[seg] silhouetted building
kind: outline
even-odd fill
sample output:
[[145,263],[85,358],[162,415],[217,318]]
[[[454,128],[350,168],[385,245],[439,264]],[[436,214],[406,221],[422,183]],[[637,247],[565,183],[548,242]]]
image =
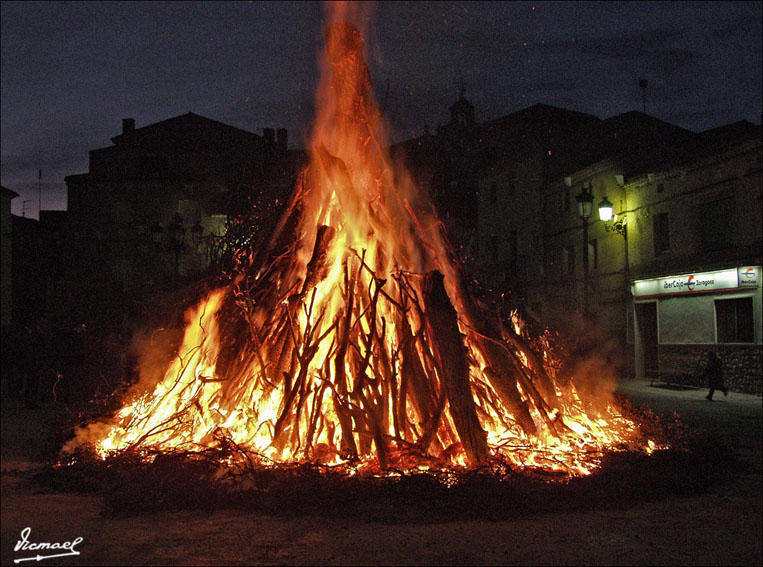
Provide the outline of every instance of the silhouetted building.
[[530,293],[544,277],[544,228],[541,222],[544,200],[550,181],[559,177],[563,172],[589,163],[600,155],[600,119],[591,115],[541,104],[535,105],[484,124],[483,133],[485,147],[479,177],[479,250],[478,261],[481,273],[489,274],[485,281],[494,289],[511,295],[512,302],[536,321],[540,318],[540,298]]
[[252,195],[261,195],[267,200],[285,199],[293,185],[297,165],[288,147],[286,130],[266,128],[261,136],[191,113],[139,128],[133,119],[124,119],[122,133],[112,138],[113,146],[90,151],[89,173],[67,176],[66,181],[69,193],[70,237],[79,260],[62,278],[58,288],[61,302],[67,294],[71,303],[79,304],[82,297],[90,298],[92,305],[119,306],[120,317],[130,316],[129,312],[145,308],[144,299],[157,291],[170,289],[201,275],[209,268],[216,243],[225,231],[227,218],[252,207]]
[[0,329],[0,373],[2,388],[2,396],[5,397],[11,388],[10,384],[13,360],[14,330],[12,326],[13,320],[13,226],[11,211],[11,200],[19,196],[19,194],[3,186],[0,189],[0,242],[1,246],[0,265],[1,284],[0,299],[2,314]]
[[29,218],[12,215],[12,257],[13,261],[12,274],[12,295],[13,299],[12,314],[12,320],[15,327],[31,324],[44,315],[45,307],[45,298],[48,275],[41,253],[43,248],[40,230],[40,222],[36,219]]
[[78,316],[79,307],[68,301],[69,295],[64,283],[78,264],[79,259],[70,241],[70,212],[60,210],[41,210],[39,217],[39,222],[37,226],[37,244],[39,248],[35,255],[36,261],[39,265],[42,273],[40,284],[44,286],[44,296],[43,303],[45,315],[53,326],[68,328],[83,323]]
[[462,98],[451,107],[451,120],[434,135],[426,133],[421,137],[398,144],[392,151],[399,156],[404,155],[415,180],[431,197],[469,269],[478,275],[483,284],[496,291],[511,294],[513,302],[532,312],[532,305],[538,301],[527,296],[528,281],[534,282],[542,275],[543,257],[542,226],[539,222],[543,201],[541,197],[550,180],[560,176],[561,172],[593,162],[601,154],[600,129],[601,120],[595,116],[541,104],[480,124],[475,121],[473,105]]
[[12,238],[11,200],[19,196],[19,194],[3,186],[0,189],[0,199],[1,257],[1,292],[2,296],[0,299],[2,307],[2,328],[5,329],[11,324],[12,316]]
[[[600,336],[618,339],[620,353],[624,351],[624,338],[628,271],[620,257],[622,237],[604,227],[598,220],[598,205],[605,196],[613,203],[616,213],[628,206],[624,186],[625,180],[644,171],[652,171],[678,161],[696,138],[696,134],[652,117],[633,111],[601,121],[591,135],[595,150],[575,168],[571,162],[555,172],[543,193],[542,217],[543,247],[543,278],[537,279],[530,295],[543,304],[542,317],[543,323],[569,332],[580,333],[583,325],[596,329]],[[583,244],[583,226],[577,201],[585,186],[593,192],[593,212],[588,221],[588,245]],[[589,321],[584,322],[575,315],[584,315],[586,296],[583,286],[587,278],[588,284]],[[584,253],[588,255],[588,278],[585,273]],[[618,306],[601,314],[602,305]]]

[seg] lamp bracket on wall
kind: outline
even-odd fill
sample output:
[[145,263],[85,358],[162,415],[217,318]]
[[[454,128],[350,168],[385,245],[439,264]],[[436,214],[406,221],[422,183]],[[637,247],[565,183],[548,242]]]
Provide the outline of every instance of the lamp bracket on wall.
[[619,218],[613,219],[612,221],[603,223],[606,231],[609,232],[615,232],[627,238],[627,234],[626,215],[620,215]]

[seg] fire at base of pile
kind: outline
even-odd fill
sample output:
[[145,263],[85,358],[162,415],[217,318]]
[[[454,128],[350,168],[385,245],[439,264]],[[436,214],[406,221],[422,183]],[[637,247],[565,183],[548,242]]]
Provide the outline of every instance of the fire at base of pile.
[[[240,392],[234,397],[225,389],[229,381],[218,377],[216,364],[222,361],[219,318],[228,291],[220,289],[187,313],[184,343],[160,382],[151,387],[138,383],[129,400],[113,419],[88,425],[64,450],[87,444],[102,458],[121,455],[150,462],[163,453],[219,464],[215,477],[223,481],[243,481],[243,488],[252,483],[252,475],[265,468],[299,469],[303,464],[336,474],[391,477],[422,473],[435,476],[447,484],[455,483],[458,476],[476,468],[499,477],[525,470],[551,480],[592,473],[608,451],[652,452],[657,446],[642,435],[632,415],[625,415],[613,400],[586,404],[578,396],[571,380],[556,391],[557,408],[549,412],[546,422],[537,411],[534,415],[537,437],[528,436],[509,412],[496,412],[504,407],[485,379],[472,375],[470,383],[479,385],[472,392],[483,423],[494,426],[484,434],[488,452],[478,461],[471,461],[459,440],[446,445],[433,433],[429,433],[430,445],[404,438],[393,418],[387,424],[388,432],[380,433],[371,422],[353,430],[357,450],[342,448],[341,425],[331,424],[336,414],[310,411],[301,424],[307,428],[306,434],[293,433],[296,447],[276,444],[278,426],[289,407],[285,382],[257,396],[262,378],[251,367],[239,381]],[[439,434],[455,436],[444,419],[449,405],[447,393],[440,393],[437,411],[429,420],[439,420]],[[313,409],[331,390],[333,385],[318,374],[308,399]],[[352,423],[364,423],[360,405],[373,389],[365,392],[352,390],[345,394],[354,410]],[[519,320],[514,316],[513,343],[524,343]],[[408,423],[407,435],[426,432],[426,423]],[[441,364],[431,354],[437,378]],[[222,318],[230,325],[241,325],[241,320]],[[547,344],[544,359],[553,360]],[[259,370],[264,362],[254,361],[253,368]],[[383,447],[383,462],[377,454],[378,447]],[[500,346],[507,353],[511,353],[509,343]],[[317,342],[308,348],[314,352],[321,343]],[[396,384],[403,391],[414,387]],[[248,405],[241,406],[239,399],[248,399]],[[404,349],[395,349],[399,360]],[[371,292],[378,302],[378,289]],[[535,356],[527,344],[529,356]],[[405,362],[398,360],[399,369]]]
[[268,244],[239,253],[230,285],[212,293],[188,313],[185,337],[176,357],[158,384],[140,386],[112,421],[89,425],[67,448],[91,441],[100,456],[113,451],[201,451],[228,443],[251,466],[306,462],[347,467],[372,474],[390,474],[394,471],[475,469],[495,461],[578,476],[591,472],[604,450],[629,447],[651,452],[654,444],[640,437],[637,425],[623,417],[611,403],[579,399],[572,379],[562,383],[548,370],[554,353],[532,350],[518,320],[506,325],[474,300],[438,217],[404,170],[389,159],[381,115],[373,102],[370,76],[363,55],[363,37],[353,25],[335,22],[326,30],[326,51],[310,160]]

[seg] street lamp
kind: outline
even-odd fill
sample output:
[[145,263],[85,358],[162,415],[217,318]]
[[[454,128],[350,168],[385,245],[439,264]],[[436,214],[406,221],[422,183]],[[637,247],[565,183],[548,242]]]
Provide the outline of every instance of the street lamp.
[[584,185],[580,194],[576,197],[579,215],[582,221],[583,235],[583,260],[584,314],[586,321],[588,321],[589,315],[589,301],[588,297],[589,279],[588,237],[588,220],[592,214],[593,206],[593,199],[592,186],[589,182],[588,186]]
[[598,206],[599,212],[599,216],[600,220],[606,222],[612,219],[613,213],[613,206],[611,202],[610,202],[605,195],[602,200]]
[[614,223],[609,223],[613,218],[613,204],[610,202],[605,195],[598,206],[600,220],[603,221],[606,232],[616,232],[627,239],[626,224],[626,217],[624,213],[619,214],[619,218],[615,218]]

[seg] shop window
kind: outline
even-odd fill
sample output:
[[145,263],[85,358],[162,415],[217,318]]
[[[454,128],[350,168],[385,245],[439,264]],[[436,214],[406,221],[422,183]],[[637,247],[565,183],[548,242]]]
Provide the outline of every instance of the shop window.
[[701,249],[707,251],[720,249],[728,247],[732,244],[733,230],[733,198],[724,198],[699,205],[698,224],[698,233]]
[[670,251],[670,240],[669,213],[662,213],[654,215],[653,227],[654,245],[654,251],[655,257]]
[[750,343],[754,341],[753,302],[751,297],[742,298],[715,300],[717,339],[719,343]]

